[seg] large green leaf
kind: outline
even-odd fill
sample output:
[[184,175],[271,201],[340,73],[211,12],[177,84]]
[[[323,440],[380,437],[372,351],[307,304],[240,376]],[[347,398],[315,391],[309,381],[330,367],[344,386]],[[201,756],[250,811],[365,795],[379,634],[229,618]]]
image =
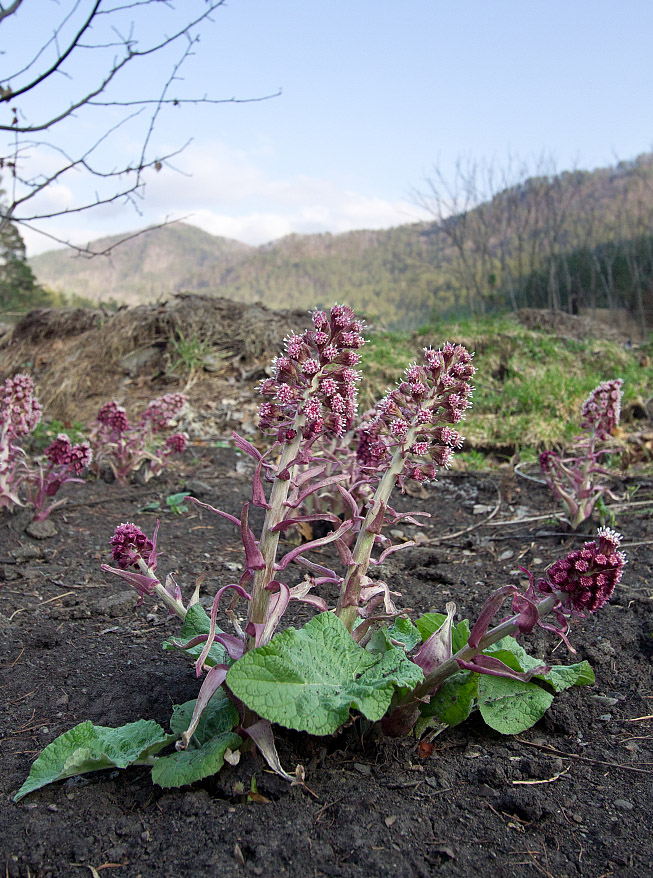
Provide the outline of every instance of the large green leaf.
[[155,721],[140,720],[117,728],[96,726],[90,721],[83,722],[58,737],[47,746],[33,764],[29,776],[14,798],[15,802],[29,793],[52,782],[88,772],[109,768],[124,768],[132,764],[154,764],[154,754],[173,741],[175,736],[168,735]]
[[439,723],[454,726],[467,719],[473,708],[477,693],[478,674],[468,671],[460,671],[444,681],[428,704],[421,705],[420,712],[425,719],[435,717]]
[[543,675],[537,675],[537,677],[546,680],[554,689],[556,693],[568,688],[573,685],[583,686],[591,684],[595,682],[595,676],[591,667],[586,660],[567,666],[555,666],[551,667],[550,671]]
[[[189,745],[189,750],[200,747],[215,736],[231,731],[239,721],[239,715],[236,707],[223,690],[218,690],[211,698],[204,710]],[[187,730],[191,722],[196,700],[192,700],[180,705],[175,704],[170,722],[171,731],[178,736]]]
[[[208,635],[210,631],[210,619],[201,604],[197,603],[189,607],[180,633],[176,640],[184,643],[199,635]],[[226,651],[219,643],[213,643],[204,664],[210,667],[229,661]],[[193,659],[197,659],[203,650],[204,642],[182,651]],[[168,650],[180,649],[171,638],[163,643],[163,649]],[[216,633],[222,633],[220,629],[216,627]]]
[[357,645],[344,625],[332,612],[316,615],[302,630],[288,629],[276,635],[269,644],[247,653],[230,667],[226,681],[233,694],[263,718],[287,727],[317,735],[326,735],[335,732],[347,719],[351,708],[358,710],[371,721],[380,720],[387,710],[396,687],[414,687],[423,679],[422,670],[407,658],[402,648],[394,648],[382,653],[372,653]]
[[165,757],[158,758],[152,768],[152,781],[162,787],[178,787],[190,784],[217,773],[222,767],[224,763],[224,755],[227,749],[236,750],[242,743],[241,737],[232,732],[224,732],[211,738],[200,747],[177,752]]
[[[590,684],[595,681],[594,671],[586,660],[570,665],[553,665],[547,673],[535,675],[534,679],[544,680],[550,684],[556,693],[560,692],[573,685],[581,686]],[[527,671],[543,664],[542,660],[530,656],[514,637],[507,636],[484,651],[499,659],[513,669],[519,671]]]
[[537,684],[530,682],[524,682],[502,677],[482,674],[478,680],[478,706],[484,720],[490,727],[503,734],[517,734],[533,726],[544,714],[553,701],[553,695]]
[[416,627],[409,619],[398,617],[391,627],[383,627],[375,631],[366,647],[367,650],[373,652],[383,652],[394,647],[393,640],[402,645],[406,652],[410,652],[422,639],[420,633]]

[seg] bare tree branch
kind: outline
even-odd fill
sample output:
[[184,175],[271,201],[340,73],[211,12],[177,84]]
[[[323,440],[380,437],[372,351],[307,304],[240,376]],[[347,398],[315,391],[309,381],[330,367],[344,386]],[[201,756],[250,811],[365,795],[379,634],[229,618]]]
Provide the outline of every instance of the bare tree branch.
[[[11,178],[10,193],[0,205],[0,231],[9,223],[22,224],[60,243],[68,243],[59,236],[42,230],[36,223],[119,202],[128,204],[137,211],[144,196],[146,170],[162,171],[192,140],[154,155],[152,148],[161,113],[172,107],[262,102],[278,95],[280,91],[262,96],[224,98],[207,94],[189,96],[180,72],[197,50],[200,33],[226,0],[115,0],[62,0],[51,30],[28,61],[21,58],[0,82],[0,173]],[[97,191],[61,208],[46,207],[41,198],[54,186],[84,178],[97,181]],[[131,131],[137,125],[137,145],[130,159],[116,163],[116,136],[121,128]],[[0,6],[0,22],[14,15],[14,27],[25,26],[25,34],[34,32],[29,19],[22,15],[21,0]],[[137,83],[147,81],[151,66],[137,67],[157,58],[155,71],[164,70],[154,93],[136,97]],[[99,114],[114,109],[121,117],[110,119],[95,138],[87,137]],[[70,132],[75,125],[83,126],[84,135],[76,141],[80,148],[70,147]],[[88,248],[74,248],[88,256]],[[42,94],[49,95],[45,102],[39,99]],[[49,108],[45,118],[41,107]]]
[[6,18],[14,14],[23,1],[24,0],[14,0],[14,2],[10,4],[10,6],[6,8],[0,7],[0,23]]
[[43,82],[54,74],[59,69],[74,50],[78,44],[82,36],[89,28],[100,6],[101,0],[96,0],[95,5],[83,25],[63,53],[61,53],[54,63],[28,84],[16,90],[6,87],[0,95],[0,102],[12,101],[23,94],[36,88]]

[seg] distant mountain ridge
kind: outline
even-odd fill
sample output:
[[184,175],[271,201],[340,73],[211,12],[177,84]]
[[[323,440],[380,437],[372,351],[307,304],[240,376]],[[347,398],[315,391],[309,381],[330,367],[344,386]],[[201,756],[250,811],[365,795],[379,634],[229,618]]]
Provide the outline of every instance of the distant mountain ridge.
[[463,210],[441,214],[441,222],[420,222],[383,230],[365,230],[336,234],[294,234],[258,247],[212,235],[184,222],[93,242],[92,248],[100,251],[127,237],[108,257],[81,258],[66,250],[50,251],[29,261],[42,286],[70,297],[78,296],[95,303],[112,301],[132,305],[165,299],[179,292],[190,291],[273,308],[314,308],[344,301],[377,322],[391,328],[414,328],[436,314],[456,310],[530,306],[573,311],[578,307],[625,306],[643,316],[653,289],[653,154],[646,154],[613,167],[523,178],[507,188],[492,192]]
[[[47,288],[71,296],[79,296],[96,303],[111,301],[132,305],[164,299],[184,290],[219,296],[249,304],[260,302],[274,308],[327,306],[339,299],[392,325],[411,324],[427,318],[433,305],[434,285],[438,285],[437,250],[432,248],[433,224],[415,224],[382,231],[358,231],[335,235],[330,234],[292,235],[258,247],[209,234],[187,223],[178,223],[146,231],[122,243],[106,257],[82,258],[67,250],[48,251],[29,260],[38,281]],[[91,249],[105,249],[125,236],[116,236],[92,242]]]

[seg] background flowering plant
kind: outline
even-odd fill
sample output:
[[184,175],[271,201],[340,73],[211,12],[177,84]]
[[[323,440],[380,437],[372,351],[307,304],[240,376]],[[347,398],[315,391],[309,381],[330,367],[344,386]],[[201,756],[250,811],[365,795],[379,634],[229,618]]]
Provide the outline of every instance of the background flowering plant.
[[29,374],[18,374],[6,380],[0,394],[0,508],[12,509],[16,506],[31,506],[34,510],[34,520],[43,520],[65,500],[52,500],[62,486],[69,482],[84,482],[81,477],[93,458],[88,441],[73,445],[67,435],[62,433],[46,448],[43,455],[32,458],[25,452],[24,445],[40,422],[42,409],[34,394],[34,382]]
[[611,435],[619,424],[623,382],[620,378],[600,383],[583,403],[581,414],[581,426],[583,433],[575,440],[570,454],[562,457],[553,451],[545,451],[539,456],[540,469],[546,482],[565,508],[571,528],[575,530],[590,518],[597,503],[604,495],[612,496],[606,479],[615,475],[599,464],[600,458],[617,449],[610,443]]
[[[401,735],[459,723],[476,707],[489,725],[506,734],[527,729],[543,715],[556,691],[594,680],[587,662],[553,667],[529,656],[515,638],[539,626],[568,642],[569,623],[601,608],[619,582],[625,562],[617,533],[603,528],[598,539],[553,565],[544,578],[528,575],[528,587],[504,586],[487,598],[473,627],[465,620],[454,626],[455,604],[447,604],[445,615],[429,613],[413,622],[396,605],[397,592],[373,573],[389,554],[411,544],[391,545],[382,528],[411,516],[389,507],[391,491],[408,480],[429,481],[463,443],[457,428],[472,400],[473,357],[463,346],[446,343],[440,350],[426,349],[422,363],[409,365],[403,380],[380,401],[357,431],[356,467],[348,451],[342,472],[338,472],[336,451],[354,425],[362,324],[348,307],[337,305],[328,313],[315,311],[312,328],[286,339],[284,354],[274,361],[274,374],[261,384],[260,427],[274,438],[272,447],[265,454],[234,433],[235,445],[255,461],[251,500],[244,502],[239,517],[194,500],[199,506],[230,521],[240,532],[244,556],[241,579],[219,587],[208,615],[199,601],[199,584],[186,605],[173,576],[159,578],[157,554],[158,524],[151,539],[133,523],[119,524],[111,541],[111,563],[102,568],[126,581],[144,598],[154,595],[183,621],[180,635],[164,645],[190,655],[202,683],[196,700],[175,708],[169,736],[158,724],[144,721],[114,730],[83,723],[55,740],[38,759],[17,798],[53,780],[105,765],[148,764],[156,784],[178,787],[214,773],[239,750],[255,745],[276,772],[301,783],[301,767],[293,778],[279,765],[271,723],[317,735],[331,734],[347,721],[352,711],[382,725],[386,734]],[[280,537],[299,524],[325,522],[329,532],[279,554]],[[304,603],[318,612],[302,629],[277,630],[292,601]],[[337,514],[319,504],[307,509],[308,499],[336,491],[341,501]],[[249,525],[250,504],[265,511],[258,540]],[[335,571],[311,554],[330,545],[334,548]],[[511,601],[511,614],[492,629],[491,622],[506,599]],[[223,614],[232,631],[218,628],[218,614],[226,597],[231,599]],[[241,622],[234,609],[245,600],[248,616]],[[326,596],[335,589],[338,596],[331,610]],[[124,743],[116,759],[115,735]],[[174,741],[174,753],[157,755]],[[96,761],[83,757],[90,747]],[[347,488],[357,484],[357,497]],[[552,612],[555,623],[543,621]]]
[[90,428],[90,443],[94,457],[93,471],[99,475],[103,468],[109,469],[120,484],[126,484],[138,472],[145,482],[162,472],[172,455],[183,452],[188,444],[187,436],[182,432],[164,434],[171,429],[187,401],[187,397],[180,393],[170,393],[151,401],[137,424],[131,425],[124,409],[114,399],[103,405]]

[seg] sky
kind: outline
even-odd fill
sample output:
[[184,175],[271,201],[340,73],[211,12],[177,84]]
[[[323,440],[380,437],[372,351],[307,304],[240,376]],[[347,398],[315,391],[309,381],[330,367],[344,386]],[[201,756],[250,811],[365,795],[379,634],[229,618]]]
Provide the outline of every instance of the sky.
[[[653,51],[653,4],[648,0],[408,0],[329,0],[232,0],[214,12],[171,95],[252,98],[282,92],[274,98],[247,103],[170,107],[160,115],[152,144],[157,155],[176,150],[192,137],[184,151],[147,178],[145,197],[137,207],[119,202],[87,213],[44,220],[21,228],[30,256],[53,247],[53,241],[33,229],[82,244],[106,234],[122,233],[169,219],[183,219],[209,232],[258,246],[288,234],[391,227],[427,217],[416,196],[436,170],[451,179],[457,160],[488,162],[503,168],[511,155],[534,164],[545,154],[558,169],[602,167],[653,149]],[[28,51],[35,52],[63,9],[74,7],[74,0],[25,0],[23,21],[2,22],[5,50],[1,68],[11,71]],[[57,81],[57,95],[45,88],[18,102],[20,113],[33,118],[93,82],[103,63],[99,51]],[[66,209],[93,195],[98,182],[74,172],[46,189],[35,203],[41,212]],[[78,113],[57,135],[56,146],[70,154],[119,118],[106,109],[102,119]],[[115,131],[99,158],[117,168],[138,150],[143,132],[126,124]],[[130,97],[153,94],[173,59],[169,55],[120,84]],[[56,151],[36,144],[23,153],[24,168],[36,176],[56,167]],[[137,30],[150,23],[154,10],[135,6],[129,13]],[[90,0],[79,0],[78,15],[90,7]],[[193,0],[183,0],[177,7],[202,7]]]

